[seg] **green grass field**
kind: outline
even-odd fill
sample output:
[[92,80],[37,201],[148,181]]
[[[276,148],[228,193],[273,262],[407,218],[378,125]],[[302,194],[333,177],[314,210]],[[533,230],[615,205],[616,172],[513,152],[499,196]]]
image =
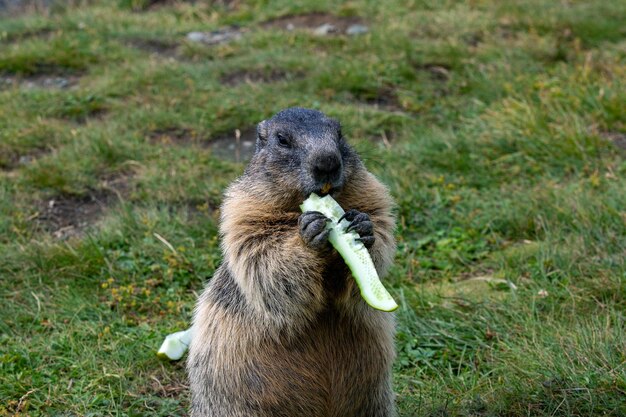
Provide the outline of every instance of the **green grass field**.
[[[154,354],[165,334],[187,328],[197,295],[221,261],[217,229],[222,190],[243,170],[248,134],[257,122],[288,106],[313,107],[341,120],[351,143],[359,150],[369,169],[388,184],[398,205],[397,258],[386,283],[399,303],[395,384],[399,416],[626,416],[626,2],[601,0],[445,1],[218,1],[213,5],[127,0],[14,12],[0,17],[0,415],[28,416],[112,415],[149,416],[185,415],[188,399],[183,363],[161,363]],[[232,38],[212,45],[187,40],[188,32],[224,30]],[[317,37],[312,31],[330,21],[340,32]],[[369,32],[351,37],[344,30],[353,23],[367,25]],[[242,150],[230,151],[237,128],[242,134]]]

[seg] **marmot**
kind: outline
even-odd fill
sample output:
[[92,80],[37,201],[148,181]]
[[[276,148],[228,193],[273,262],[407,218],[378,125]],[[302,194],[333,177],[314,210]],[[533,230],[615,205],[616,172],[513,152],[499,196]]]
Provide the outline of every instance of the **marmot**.
[[242,176],[227,189],[221,210],[220,232],[222,240],[223,261],[199,298],[193,321],[193,339],[187,365],[191,394],[191,416],[199,417],[387,417],[396,415],[391,384],[391,367],[395,356],[393,315],[373,309],[365,303],[345,263],[327,241],[326,218],[318,212],[301,213],[299,206],[312,192],[332,195],[346,211],[346,216],[368,249],[380,275],[384,275],[393,260],[395,248],[392,200],[386,188],[366,169],[356,153],[345,141],[338,122],[315,110],[290,107],[258,125],[255,153]]

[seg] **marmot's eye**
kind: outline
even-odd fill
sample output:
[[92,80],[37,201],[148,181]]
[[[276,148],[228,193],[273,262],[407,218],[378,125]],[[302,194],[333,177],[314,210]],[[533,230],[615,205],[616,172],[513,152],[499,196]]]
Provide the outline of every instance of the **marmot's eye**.
[[291,147],[291,142],[288,136],[285,135],[281,133],[277,133],[278,144],[283,147],[287,147],[287,148]]

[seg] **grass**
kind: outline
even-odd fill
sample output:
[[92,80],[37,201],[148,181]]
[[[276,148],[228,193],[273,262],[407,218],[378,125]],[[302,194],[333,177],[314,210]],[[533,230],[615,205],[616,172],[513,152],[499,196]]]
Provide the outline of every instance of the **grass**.
[[[398,253],[387,283],[399,302],[395,388],[400,416],[618,416],[626,414],[626,150],[626,55],[625,6],[619,2],[537,0],[521,2],[393,1],[301,2],[219,2],[214,5],[138,1],[96,2],[0,19],[0,74],[4,82],[0,96],[0,415],[183,415],[188,403],[183,365],[158,362],[154,353],[165,334],[187,327],[198,292],[221,261],[217,229],[222,189],[242,171],[243,165],[212,153],[211,140],[239,129],[244,130],[286,106],[316,107],[339,119],[370,170],[388,184],[398,205]],[[263,23],[276,17],[320,11],[365,22],[371,30],[365,35],[316,37],[302,28],[287,32]],[[241,39],[212,47],[185,41],[188,31],[209,31],[233,25],[243,28]],[[249,70],[261,81],[236,83],[227,76]],[[45,78],[69,79],[69,88],[49,87]],[[183,132],[170,143],[154,139],[163,132]]]

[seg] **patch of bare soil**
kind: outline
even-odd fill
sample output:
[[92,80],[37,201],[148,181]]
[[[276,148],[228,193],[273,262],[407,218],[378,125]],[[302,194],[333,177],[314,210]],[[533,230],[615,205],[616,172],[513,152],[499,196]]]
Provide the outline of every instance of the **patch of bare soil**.
[[103,178],[101,190],[93,190],[85,195],[60,194],[40,201],[38,205],[38,211],[34,218],[40,228],[52,234],[55,238],[63,240],[73,237],[83,235],[86,230],[97,222],[107,210],[118,202],[121,197],[127,194],[130,188],[129,183],[131,175],[122,175],[118,174]]
[[401,111],[403,110],[398,100],[397,94],[393,88],[388,86],[384,86],[374,91],[368,91],[353,93],[354,99],[359,102],[378,109],[393,111]]
[[48,152],[48,149],[39,148],[38,149],[34,149],[24,153],[12,152],[4,152],[4,154],[0,156],[0,170],[6,171],[10,171],[16,169],[21,166],[26,166],[32,164],[36,160]]
[[127,40],[127,44],[133,47],[149,53],[170,58],[174,58],[178,57],[178,46],[177,42],[158,39],[144,38],[133,38]]
[[20,88],[29,89],[41,88],[46,89],[68,89],[78,84],[80,77],[75,75],[37,74],[39,75],[28,76],[6,75],[0,75],[0,89],[11,88],[19,86]]
[[349,27],[353,25],[362,24],[364,20],[359,17],[354,16],[348,17],[341,17],[321,12],[310,13],[297,15],[288,15],[266,21],[261,26],[265,28],[273,28],[285,30],[307,29],[312,30],[326,28],[323,34],[335,34],[346,33]]
[[214,155],[226,160],[237,162],[246,162],[251,159],[255,151],[257,131],[254,126],[242,130],[238,129],[232,132],[217,137],[213,139],[208,143],[208,147]]
[[40,203],[39,211],[36,220],[40,227],[49,232],[56,238],[61,239],[66,239],[70,237],[81,235],[84,230],[96,222],[101,215],[112,202],[112,196],[109,192],[95,191],[85,196],[65,195],[59,195],[45,200]]
[[601,132],[601,136],[611,142],[614,146],[623,151],[626,151],[626,133],[616,132]]
[[277,68],[270,68],[268,69],[245,69],[237,70],[233,72],[224,74],[220,78],[222,84],[233,86],[245,83],[253,84],[260,83],[267,83],[276,82],[284,80],[300,78],[303,74],[299,72],[297,73],[289,72],[285,70]]
[[107,193],[111,193],[117,195],[118,199],[126,198],[132,191],[131,186],[131,180],[134,174],[133,172],[126,171],[128,172],[119,172],[102,176],[100,178],[100,185]]

